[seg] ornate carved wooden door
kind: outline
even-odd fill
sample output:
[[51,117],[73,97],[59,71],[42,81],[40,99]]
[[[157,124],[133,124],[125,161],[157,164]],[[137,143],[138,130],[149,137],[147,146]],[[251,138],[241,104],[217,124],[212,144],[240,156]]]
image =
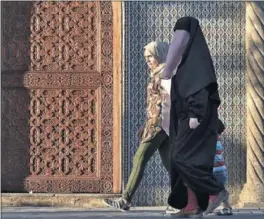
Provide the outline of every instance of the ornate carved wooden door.
[[111,2],[34,2],[31,20],[31,69],[24,78],[24,82],[30,91],[30,175],[26,180],[26,189],[35,192],[82,192],[105,193],[113,192],[113,152],[112,148],[113,112],[113,50],[112,7]]

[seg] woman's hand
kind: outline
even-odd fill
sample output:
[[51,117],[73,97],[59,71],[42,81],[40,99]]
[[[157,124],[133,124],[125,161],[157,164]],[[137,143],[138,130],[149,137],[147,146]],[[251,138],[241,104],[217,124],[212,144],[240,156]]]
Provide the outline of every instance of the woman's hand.
[[195,129],[201,124],[199,123],[197,118],[190,118],[189,123],[190,128],[193,129]]
[[162,101],[164,105],[170,106],[171,105],[170,102],[170,95],[166,93],[163,93],[162,96]]

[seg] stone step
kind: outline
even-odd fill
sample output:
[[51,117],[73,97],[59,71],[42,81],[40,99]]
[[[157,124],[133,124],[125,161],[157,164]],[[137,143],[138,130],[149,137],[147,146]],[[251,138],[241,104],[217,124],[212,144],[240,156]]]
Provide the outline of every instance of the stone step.
[[38,193],[1,193],[1,206],[28,206],[63,207],[71,207],[88,208],[92,208],[105,207],[103,203],[103,199],[108,198],[120,197],[122,195],[112,194],[75,194],[77,193],[69,194],[58,194]]

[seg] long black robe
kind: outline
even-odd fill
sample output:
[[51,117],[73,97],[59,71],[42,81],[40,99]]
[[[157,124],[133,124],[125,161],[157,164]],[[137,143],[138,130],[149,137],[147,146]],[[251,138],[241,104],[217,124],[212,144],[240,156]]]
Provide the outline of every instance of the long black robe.
[[219,118],[218,120],[218,134],[220,135],[224,132],[225,128],[225,126],[221,120]]
[[[214,158],[216,150],[218,116],[217,109],[220,103],[215,73],[208,47],[205,40],[198,22],[195,18],[187,17],[178,20],[174,30],[181,29],[188,31],[191,35],[186,49],[183,55],[182,61],[177,71],[176,75],[172,78],[171,99],[171,104],[170,141],[172,145],[171,193],[168,200],[169,205],[178,209],[182,209],[186,206],[188,201],[186,184],[196,194],[199,205],[203,211],[207,208],[209,198],[209,194],[214,195],[222,191],[224,187],[218,183],[213,176],[213,170]],[[198,118],[201,124],[195,129],[189,128],[189,118]]]

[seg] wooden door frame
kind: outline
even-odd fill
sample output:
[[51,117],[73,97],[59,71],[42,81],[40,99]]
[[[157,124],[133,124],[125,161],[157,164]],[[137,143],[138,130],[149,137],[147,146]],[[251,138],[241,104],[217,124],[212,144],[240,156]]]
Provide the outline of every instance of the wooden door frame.
[[122,1],[116,1],[112,2],[113,20],[113,193],[121,193],[122,187],[121,189],[122,181],[122,169],[121,158],[122,154],[121,145],[121,137],[122,129],[121,125],[122,119],[122,110],[121,112],[122,104]]

